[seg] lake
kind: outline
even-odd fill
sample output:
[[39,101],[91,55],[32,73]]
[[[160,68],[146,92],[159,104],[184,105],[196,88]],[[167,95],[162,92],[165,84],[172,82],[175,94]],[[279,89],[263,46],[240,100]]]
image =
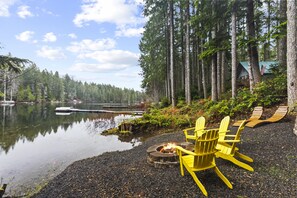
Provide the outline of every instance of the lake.
[[[118,136],[113,135],[105,136],[101,135],[102,131],[116,126],[125,119],[132,119],[133,117],[129,115],[119,115],[107,113],[72,113],[68,115],[56,115],[55,110],[57,106],[48,104],[44,105],[20,104],[13,106],[0,106],[0,184],[7,183],[6,194],[18,196],[23,195],[43,185],[49,180],[61,172],[69,165],[75,161],[99,155],[105,152],[130,149],[142,143],[137,139],[119,140]],[[75,106],[71,105],[75,108],[82,109],[103,109],[99,105],[79,105]]]

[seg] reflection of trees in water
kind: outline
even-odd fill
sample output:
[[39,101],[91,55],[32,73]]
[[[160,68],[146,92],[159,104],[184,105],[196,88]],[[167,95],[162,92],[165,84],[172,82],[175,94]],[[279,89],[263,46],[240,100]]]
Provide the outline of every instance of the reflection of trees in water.
[[107,129],[111,128],[115,126],[114,121],[114,119],[112,118],[108,119],[104,118],[98,118],[100,119],[96,119],[91,122],[90,121],[87,125],[87,129],[90,134],[96,134],[101,132]]
[[55,133],[57,132],[59,128],[66,131],[70,128],[75,124],[82,122],[88,123],[86,131],[93,134],[97,134],[107,129],[116,127],[124,120],[131,119],[131,115],[120,115],[101,113],[100,114],[96,113],[91,114],[79,113],[74,113],[70,115],[66,116],[57,116],[55,113],[55,106],[47,104],[43,105],[28,105],[30,104],[19,105],[19,104],[11,108],[6,107],[5,112],[3,107],[0,107],[0,118],[3,122],[0,122],[0,130],[3,129],[0,133],[0,152],[4,151],[6,153],[11,149],[13,149],[14,145],[19,141],[29,141],[33,142],[36,137],[40,135],[44,136],[48,134]]
[[[106,114],[110,116],[106,118],[104,118],[94,119],[93,122],[88,124],[88,128],[90,133],[100,133],[105,130],[112,128],[118,127],[123,121],[131,120],[136,118],[140,116],[135,116],[123,114],[120,114],[115,116],[111,114]],[[122,142],[128,142],[132,144],[132,146],[136,146],[140,141],[140,138],[139,138],[132,136],[127,136],[123,135],[122,137],[121,135],[117,138]]]
[[[55,115],[55,106],[49,105],[21,105],[17,104],[11,111],[5,111],[3,116],[3,108],[0,108],[0,119],[5,122],[0,122],[0,125],[2,130],[0,133],[0,150],[4,150],[6,154],[18,141],[23,141],[27,140],[33,142],[35,138],[39,135],[44,136],[48,134],[55,133],[58,131],[59,127],[65,131],[73,126],[73,124],[82,122],[101,120],[113,120],[114,115],[108,114],[94,114],[76,113],[66,116],[59,116]],[[95,122],[97,127],[103,127],[107,125],[104,121],[100,122]],[[111,121],[110,124],[114,124],[114,121]]]
[[122,136],[118,136],[118,139],[122,142],[127,142],[131,143],[131,144],[133,147],[137,145],[138,145],[141,141],[142,143],[141,138],[131,135],[127,136],[123,135]]
[[108,129],[118,127],[120,123],[121,123],[126,120],[130,120],[135,118],[135,116],[122,114],[117,115],[111,114],[99,114],[102,115],[99,119],[98,117],[92,120],[94,122],[89,123],[87,127],[90,133],[96,133],[101,132]]

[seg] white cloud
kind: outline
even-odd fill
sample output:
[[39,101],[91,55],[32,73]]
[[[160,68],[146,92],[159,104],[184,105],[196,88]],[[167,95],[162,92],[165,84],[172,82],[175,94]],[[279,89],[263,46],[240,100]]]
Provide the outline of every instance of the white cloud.
[[96,51],[91,53],[87,53],[79,55],[79,58],[84,59],[92,59],[97,61],[98,63],[94,64],[82,63],[78,63],[73,66],[72,70],[76,71],[97,72],[108,72],[122,70],[131,67],[136,66],[138,62],[139,55],[128,51],[118,50],[111,50],[109,51]]
[[18,11],[17,13],[19,17],[24,19],[28,17],[32,17],[33,15],[29,10],[30,7],[25,5],[23,6],[18,7]]
[[92,21],[99,23],[105,23],[103,22],[112,23],[118,25],[135,25],[143,23],[143,18],[138,16],[139,14],[139,6],[141,1],[137,0],[137,1],[113,0],[85,0],[83,5],[81,6],[82,12],[76,15],[73,21],[77,26],[81,27],[86,23]]
[[129,79],[130,78],[135,78],[141,76],[139,74],[135,72],[131,73],[132,72],[126,73],[122,72],[124,73],[116,73],[115,76]]
[[115,34],[117,35],[115,36],[122,37],[137,37],[142,36],[140,35],[144,32],[144,28],[127,28],[127,30],[124,26],[124,28],[119,28],[121,29],[117,30]]
[[73,33],[71,33],[67,35],[69,36],[69,37],[73,39],[77,39],[77,35]]
[[25,31],[21,33],[20,34],[15,36],[16,38],[17,39],[23,42],[34,42],[34,43],[38,41],[32,41],[32,40],[34,33],[33,31]]
[[104,63],[121,64],[132,65],[136,65],[139,57],[139,55],[135,53],[129,52],[131,51],[117,50],[110,50],[108,51],[97,51],[89,53],[87,53],[79,55],[79,58],[83,59],[88,58],[90,58],[98,61],[99,62]]
[[0,18],[1,16],[4,17],[9,17],[10,15],[9,11],[9,7],[13,5],[16,1],[17,0],[0,0]]
[[36,51],[36,52],[38,56],[52,60],[63,59],[67,58],[66,57],[61,48],[54,48],[47,46],[43,46],[40,50]]
[[79,42],[73,42],[72,41],[71,46],[67,47],[67,50],[72,51],[70,52],[76,53],[80,52],[80,53],[89,51],[104,50],[108,49],[112,49],[114,48],[116,44],[115,40],[108,38],[106,39],[99,39],[95,40],[85,39]]
[[43,41],[46,42],[54,42],[58,39],[57,38],[53,32],[48,32],[50,33],[46,33],[44,36],[44,37]]
[[127,65],[115,65],[117,66],[110,64],[102,64],[96,63],[98,64],[81,63],[76,63],[72,68],[73,71],[82,72],[86,72],[107,73],[109,72],[121,70],[127,68]]

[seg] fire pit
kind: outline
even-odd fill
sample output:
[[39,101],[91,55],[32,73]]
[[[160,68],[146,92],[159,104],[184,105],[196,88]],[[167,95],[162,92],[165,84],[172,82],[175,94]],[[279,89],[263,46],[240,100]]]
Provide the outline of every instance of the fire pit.
[[180,146],[188,150],[192,150],[193,146],[193,144],[188,142],[179,143],[173,142],[169,142],[171,143],[163,143],[155,145],[152,146],[147,149],[147,162],[157,168],[160,167],[167,166],[171,167],[179,164],[178,157],[178,156],[175,149],[176,146]]

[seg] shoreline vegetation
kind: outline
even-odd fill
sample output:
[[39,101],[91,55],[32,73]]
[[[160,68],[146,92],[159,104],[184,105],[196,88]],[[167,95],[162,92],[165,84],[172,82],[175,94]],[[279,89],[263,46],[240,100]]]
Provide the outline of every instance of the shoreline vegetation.
[[[270,78],[256,85],[252,94],[248,88],[242,88],[238,90],[237,98],[232,99],[230,90],[221,95],[221,101],[214,101],[210,98],[205,99],[193,100],[189,106],[183,98],[178,101],[176,107],[172,107],[169,100],[167,98],[163,98],[159,103],[149,104],[145,104],[146,110],[142,117],[143,118],[132,120],[124,124],[129,124],[133,127],[131,131],[133,134],[144,133],[149,133],[152,131],[167,131],[178,130],[189,127],[192,127],[198,117],[203,116],[206,118],[208,124],[210,125],[219,123],[222,118],[228,115],[230,116],[232,121],[245,119],[245,118],[249,117],[252,111],[255,106],[262,106],[264,109],[264,113],[261,119],[269,118],[275,111],[278,105],[287,105],[287,100],[286,75],[276,70],[273,78]],[[127,135],[120,133],[120,128],[104,131],[103,134],[110,134]]]

